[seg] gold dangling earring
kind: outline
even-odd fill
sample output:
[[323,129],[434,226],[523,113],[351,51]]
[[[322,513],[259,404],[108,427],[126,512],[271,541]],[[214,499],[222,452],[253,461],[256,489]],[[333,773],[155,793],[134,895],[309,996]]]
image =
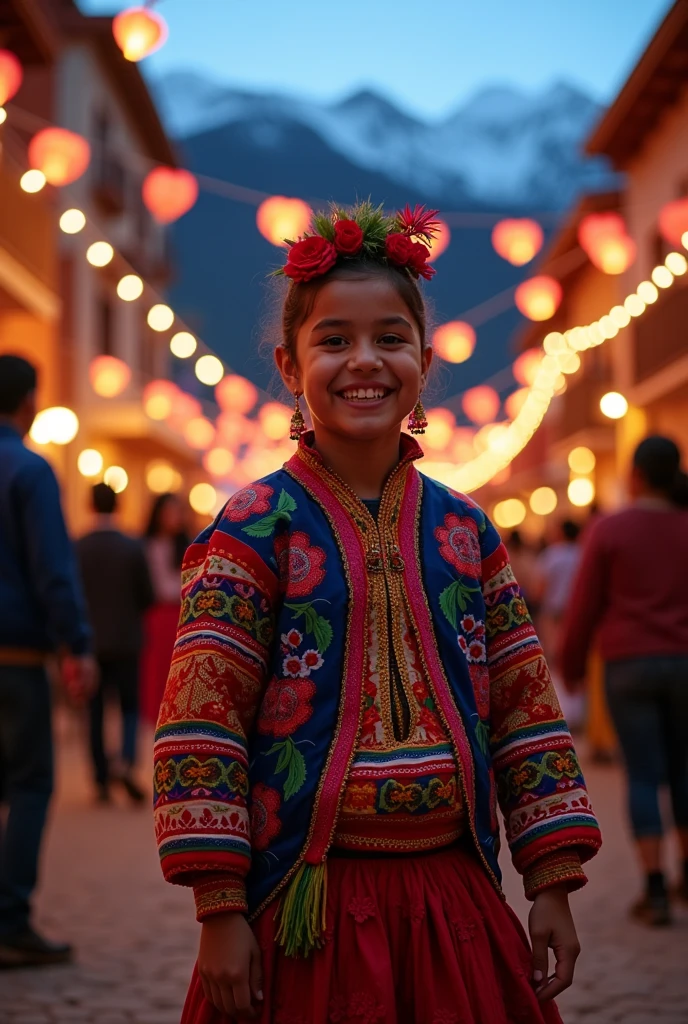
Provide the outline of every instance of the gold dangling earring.
[[407,426],[410,433],[416,435],[421,435],[425,433],[425,429],[428,425],[425,411],[421,399],[420,394],[417,402],[409,417]]
[[298,441],[303,433],[307,430],[303,415],[300,409],[299,400],[299,391],[294,391],[295,405],[290,424],[290,440]]

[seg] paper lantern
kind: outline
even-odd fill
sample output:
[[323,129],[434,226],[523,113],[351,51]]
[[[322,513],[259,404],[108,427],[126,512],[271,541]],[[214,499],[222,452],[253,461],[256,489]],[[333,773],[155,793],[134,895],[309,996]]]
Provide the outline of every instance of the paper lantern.
[[462,407],[465,414],[472,421],[479,424],[487,424],[495,418],[499,410],[500,404],[499,394],[491,387],[486,385],[480,385],[465,392],[462,399]]
[[175,403],[179,394],[179,390],[172,382],[162,379],[152,381],[145,386],[142,397],[144,410],[151,419],[158,420],[165,420],[173,414]]
[[578,229],[579,243],[595,266],[604,272],[612,275],[624,273],[635,259],[637,247],[634,241],[628,236],[623,218],[616,213],[605,213],[603,214],[591,214],[582,219]]
[[259,422],[266,437],[274,441],[281,440],[289,436],[292,410],[281,403],[269,402],[261,407],[258,414]]
[[470,324],[462,321],[452,321],[442,325],[435,330],[432,339],[432,346],[437,355],[448,362],[458,364],[466,361],[473,353],[476,342],[476,332]]
[[162,46],[167,38],[168,31],[166,22],[158,13],[149,8],[135,7],[122,12],[113,18],[112,29],[115,40],[127,60],[136,62],[144,58]]
[[307,203],[299,199],[280,196],[272,196],[262,202],[258,208],[256,216],[257,225],[260,232],[271,243],[278,246],[286,246],[285,239],[296,240],[307,230],[313,213]]
[[189,494],[189,503],[191,507],[197,514],[209,517],[212,513],[217,501],[217,493],[213,486],[205,482],[194,485]]
[[536,221],[529,219],[507,219],[499,222],[494,228],[492,234],[492,243],[495,250],[500,256],[515,266],[521,266],[532,260],[542,247],[544,240],[544,235],[541,227]]
[[32,167],[41,171],[45,176],[47,182],[55,186],[65,186],[77,180],[86,170],[90,161],[90,145],[84,137],[66,129],[50,127],[39,131],[30,141],[28,149],[28,159]]
[[161,166],[150,171],[142,183],[142,196],[144,204],[156,220],[162,224],[172,223],[191,209],[197,200],[199,190],[197,180],[193,174],[187,170]]
[[514,377],[519,384],[526,386],[532,386],[534,382],[542,362],[543,356],[542,348],[532,348],[523,352],[513,363],[512,370]]
[[91,363],[89,369],[89,378],[93,389],[99,396],[109,398],[115,397],[123,392],[128,385],[131,378],[131,371],[129,367],[124,361],[109,355],[102,355],[95,358]]
[[233,469],[235,462],[235,458],[233,454],[229,449],[221,447],[214,447],[203,456],[203,464],[205,469],[214,476],[221,477],[227,476]]
[[688,230],[688,196],[670,202],[664,205],[660,212],[659,219],[659,230],[663,237],[671,244],[677,246],[682,245],[682,237]]
[[520,412],[530,392],[529,387],[523,387],[509,394],[506,400],[504,406],[507,417],[511,420],[514,420]]
[[202,416],[197,416],[189,420],[185,425],[183,431],[184,438],[190,447],[199,450],[205,450],[211,447],[215,440],[216,433],[215,428],[211,421]]
[[23,72],[21,64],[15,54],[8,50],[4,49],[0,49],[0,106],[2,106],[14,96],[18,91],[21,85],[23,77]]
[[493,518],[496,525],[501,528],[515,528],[523,522],[526,516],[526,507],[520,499],[511,498],[497,503],[493,510]]
[[515,303],[520,312],[525,316],[534,321],[543,321],[552,317],[561,303],[562,295],[562,288],[557,280],[547,275],[540,275],[522,282],[515,291]]
[[451,239],[451,234],[449,226],[443,220],[437,219],[439,227],[434,238],[428,243],[423,239],[416,239],[426,245],[430,251],[429,261],[434,262],[449,246]]
[[258,398],[258,392],[256,388],[250,381],[243,377],[235,374],[229,374],[223,378],[215,388],[215,396],[218,403],[223,410],[229,413],[245,414],[252,410]]

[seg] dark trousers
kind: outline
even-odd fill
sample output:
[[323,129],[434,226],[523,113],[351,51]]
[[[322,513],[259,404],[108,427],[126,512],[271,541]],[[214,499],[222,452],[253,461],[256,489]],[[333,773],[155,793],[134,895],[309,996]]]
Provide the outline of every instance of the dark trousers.
[[608,662],[604,671],[609,710],[618,735],[629,778],[629,808],[633,832],[636,838],[660,836],[663,831],[658,795],[659,785],[668,782],[676,827],[688,828],[688,657],[677,656]]
[[139,664],[137,657],[127,657],[119,659],[99,659],[100,675],[99,687],[90,704],[90,744],[96,784],[104,785],[108,782],[110,773],[107,754],[105,750],[103,730],[105,701],[109,693],[116,695],[121,709],[122,719],[122,745],[121,758],[125,769],[131,768],[135,762],[138,715]]
[[9,812],[4,832],[0,827],[0,935],[8,935],[25,927],[29,923],[31,897],[37,881],[40,846],[53,786],[53,759],[50,688],[45,670],[41,667],[20,667],[0,666],[0,800],[8,804]]

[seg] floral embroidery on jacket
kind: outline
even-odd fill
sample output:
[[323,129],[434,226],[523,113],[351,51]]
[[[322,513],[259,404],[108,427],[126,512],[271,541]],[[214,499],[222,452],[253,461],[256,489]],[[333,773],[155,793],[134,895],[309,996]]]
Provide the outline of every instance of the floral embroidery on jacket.
[[440,543],[440,553],[444,559],[456,568],[458,572],[479,578],[481,567],[481,557],[477,526],[473,518],[466,516],[460,516],[455,513],[447,513],[444,518],[444,526],[435,528],[435,537]]
[[263,734],[271,734],[277,737],[288,737],[311,718],[312,711],[311,700],[315,693],[316,688],[314,683],[307,679],[281,679],[273,678],[265,693],[257,728]]
[[263,514],[270,511],[270,499],[275,491],[268,485],[256,482],[250,486],[236,492],[228,501],[223,514],[230,520],[234,522],[244,521],[254,514]]
[[302,597],[311,593],[325,578],[325,571],[322,567],[326,557],[324,549],[311,545],[309,536],[305,532],[297,531],[291,534],[283,533],[275,538],[274,549],[281,581],[288,597]]
[[281,830],[281,823],[277,815],[281,805],[281,798],[278,791],[259,782],[253,787],[251,795],[251,831],[252,845],[258,850],[265,850]]

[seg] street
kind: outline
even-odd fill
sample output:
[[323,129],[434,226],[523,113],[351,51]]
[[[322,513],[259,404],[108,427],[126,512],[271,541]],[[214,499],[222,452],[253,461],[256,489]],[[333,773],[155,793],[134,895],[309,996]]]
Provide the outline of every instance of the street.
[[[59,718],[59,789],[44,853],[43,875],[37,903],[37,924],[53,937],[73,941],[78,953],[72,966],[0,973],[0,1024],[177,1024],[195,954],[198,932],[190,892],[166,884],[160,875],[149,808],[130,808],[119,797],[111,807],[93,805],[79,723],[72,719]],[[588,766],[587,779],[606,842],[601,853],[590,865],[590,884],[572,900],[583,950],[574,987],[559,1000],[565,1024],[685,1024],[688,1020],[688,907],[678,910],[673,928],[652,931],[629,921],[625,910],[637,894],[638,882],[625,828],[623,782],[619,768]],[[506,864],[505,890],[522,919],[528,911],[513,870]],[[149,744],[142,744],[148,758]]]

